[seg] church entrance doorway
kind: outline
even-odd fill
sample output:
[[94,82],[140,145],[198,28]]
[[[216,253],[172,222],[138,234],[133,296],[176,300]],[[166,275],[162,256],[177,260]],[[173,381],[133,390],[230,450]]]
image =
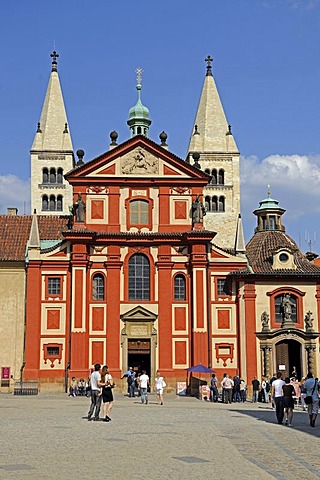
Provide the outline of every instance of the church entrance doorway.
[[291,340],[283,340],[276,344],[276,367],[277,371],[281,371],[283,378],[290,377],[294,367],[296,367],[298,378],[300,380],[302,375],[301,360],[301,345],[299,342],[289,339]]
[[128,366],[133,367],[133,370],[137,373],[142,373],[143,370],[145,370],[150,379],[151,373],[151,339],[128,339]]

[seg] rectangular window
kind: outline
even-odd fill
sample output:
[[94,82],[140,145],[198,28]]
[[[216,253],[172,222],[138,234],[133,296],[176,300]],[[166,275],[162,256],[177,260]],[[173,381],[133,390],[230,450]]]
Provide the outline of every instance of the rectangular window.
[[217,292],[218,296],[223,296],[230,295],[228,283],[227,279],[217,279]]
[[130,202],[130,223],[133,225],[137,224],[138,225],[148,225],[149,221],[149,204],[147,201],[139,200],[135,200]]
[[61,278],[57,277],[52,277],[48,279],[48,294],[51,295],[60,295],[61,289]]
[[56,346],[47,346],[47,355],[50,356],[56,356],[58,357],[60,353],[60,348]]

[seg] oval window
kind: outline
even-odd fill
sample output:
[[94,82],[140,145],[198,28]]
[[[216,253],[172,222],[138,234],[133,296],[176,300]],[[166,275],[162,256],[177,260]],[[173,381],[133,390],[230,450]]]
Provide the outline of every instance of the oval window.
[[289,257],[287,253],[281,253],[279,256],[279,260],[284,263],[288,261],[289,259]]

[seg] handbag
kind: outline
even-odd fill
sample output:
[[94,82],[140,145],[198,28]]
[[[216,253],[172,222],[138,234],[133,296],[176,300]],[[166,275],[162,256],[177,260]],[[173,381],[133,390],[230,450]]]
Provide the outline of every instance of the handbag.
[[166,387],[166,383],[163,379],[162,386],[164,389]]
[[316,384],[317,384],[317,380],[315,380],[315,382],[311,395],[306,396],[304,399],[305,404],[310,405],[313,403],[313,399],[312,396],[315,390]]

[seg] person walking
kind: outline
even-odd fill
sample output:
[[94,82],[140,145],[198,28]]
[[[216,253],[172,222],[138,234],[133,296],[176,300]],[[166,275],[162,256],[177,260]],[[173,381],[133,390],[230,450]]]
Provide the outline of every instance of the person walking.
[[[94,371],[90,374],[91,394],[91,403],[90,408],[88,414],[88,421],[92,420],[99,421],[99,417],[101,405],[101,388],[103,385],[101,381],[101,375],[100,373],[101,365],[98,363],[94,365]],[[92,417],[95,410],[94,419]]]
[[290,378],[286,376],[285,381],[285,385],[282,386],[283,402],[284,411],[285,425],[289,426],[290,427],[292,426],[292,422],[294,405],[294,399],[295,391],[294,386],[290,382]]
[[155,384],[155,389],[157,396],[157,401],[158,405],[163,405],[163,390],[166,385],[166,384],[162,376],[161,377],[159,372],[156,373]]
[[260,387],[260,383],[256,376],[252,381],[253,394],[252,395],[252,402],[255,403],[258,401],[258,396]]
[[279,371],[276,376],[278,378],[272,382],[272,392],[271,394],[274,401],[275,406],[276,410],[276,417],[279,425],[283,423],[284,414],[283,401],[282,388],[285,383],[282,379],[282,375]]
[[[319,407],[318,384],[318,379],[314,379],[312,373],[308,371],[307,378],[304,384],[304,387],[306,391],[305,402],[307,404],[309,417],[310,421],[310,426],[315,428],[315,423],[317,418]],[[309,404],[306,397],[311,397],[311,401]]]
[[102,368],[101,375],[101,382],[105,384],[102,388],[103,413],[106,422],[112,421],[110,416],[112,411],[113,403],[113,399],[114,401],[113,395],[112,388],[114,388],[113,378],[109,372],[107,364]]
[[142,373],[139,378],[139,382],[141,395],[141,403],[144,404],[148,404],[148,394],[149,380],[149,376],[147,375],[145,370],[143,370]]
[[246,400],[247,385],[244,379],[240,379],[240,396],[241,402],[245,402]]

